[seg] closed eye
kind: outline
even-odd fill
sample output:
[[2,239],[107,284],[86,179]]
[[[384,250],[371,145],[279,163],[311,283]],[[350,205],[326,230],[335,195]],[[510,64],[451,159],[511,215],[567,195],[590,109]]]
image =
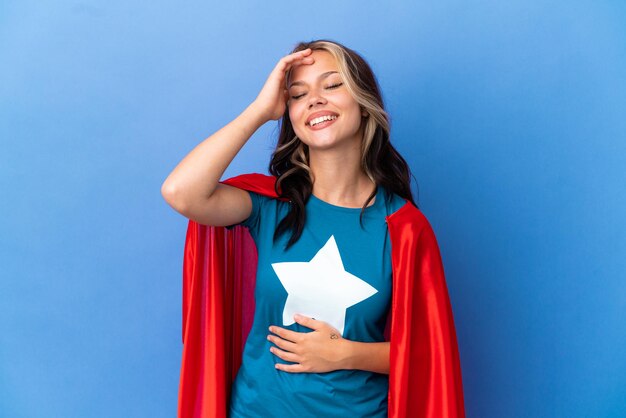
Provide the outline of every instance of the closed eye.
[[[337,88],[342,85],[344,84],[342,83],[338,83],[325,87],[328,89],[333,89]],[[291,96],[292,98],[297,100],[298,99],[305,95],[305,93],[295,96]]]

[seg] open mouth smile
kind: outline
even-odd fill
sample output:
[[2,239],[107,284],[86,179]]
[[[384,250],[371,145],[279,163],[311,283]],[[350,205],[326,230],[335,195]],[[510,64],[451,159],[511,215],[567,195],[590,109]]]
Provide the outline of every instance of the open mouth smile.
[[324,115],[324,116],[312,119],[307,125],[310,129],[315,130],[319,130],[324,128],[334,123],[338,116],[334,115]]

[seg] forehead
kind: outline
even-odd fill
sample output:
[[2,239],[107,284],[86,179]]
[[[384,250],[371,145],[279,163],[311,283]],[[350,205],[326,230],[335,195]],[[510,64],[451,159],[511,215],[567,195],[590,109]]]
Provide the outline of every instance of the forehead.
[[286,85],[291,86],[291,83],[302,82],[307,84],[315,82],[320,75],[330,71],[339,71],[338,66],[333,56],[329,52],[321,50],[315,50],[310,54],[314,59],[314,64],[309,64],[295,65],[292,69]]

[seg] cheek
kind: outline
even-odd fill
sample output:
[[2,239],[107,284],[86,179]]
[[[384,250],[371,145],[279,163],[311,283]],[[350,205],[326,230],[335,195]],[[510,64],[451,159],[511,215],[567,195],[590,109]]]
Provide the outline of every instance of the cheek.
[[295,101],[291,100],[287,109],[289,117],[292,122],[297,123],[301,116],[302,112],[302,111],[301,107],[297,101]]
[[361,123],[361,112],[360,108],[357,104],[351,103],[350,105],[350,109],[347,113],[346,111],[346,116],[349,118],[350,122],[358,127]]
[[302,122],[303,124],[303,119],[301,115],[301,110],[299,110],[297,105],[289,107],[288,112],[289,117],[293,128],[297,136],[301,135],[303,131]]
[[337,101],[337,105],[342,108],[346,112],[352,114],[356,114],[360,115],[360,107],[358,103],[353,98],[346,95],[342,95]]
[[287,109],[288,115],[291,121],[295,121],[294,120],[296,117],[294,109],[292,105],[290,105]]

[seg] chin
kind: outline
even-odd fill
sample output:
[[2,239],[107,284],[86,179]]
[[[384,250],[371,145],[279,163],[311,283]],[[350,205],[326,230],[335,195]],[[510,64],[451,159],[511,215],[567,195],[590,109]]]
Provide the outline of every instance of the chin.
[[320,135],[314,136],[310,135],[304,139],[301,139],[304,143],[310,147],[315,148],[326,148],[329,146],[335,145],[342,141],[339,139],[337,139],[335,135]]

